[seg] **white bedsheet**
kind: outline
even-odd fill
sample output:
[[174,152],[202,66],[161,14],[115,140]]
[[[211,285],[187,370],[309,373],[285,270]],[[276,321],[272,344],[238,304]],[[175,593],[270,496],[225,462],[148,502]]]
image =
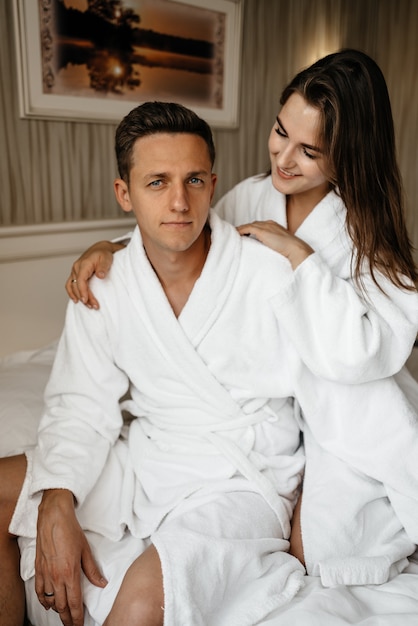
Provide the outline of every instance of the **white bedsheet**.
[[[324,588],[317,577],[305,577],[305,585],[291,602],[280,609],[273,612],[267,619],[262,622],[262,626],[418,626],[418,564],[411,564],[408,573],[402,573],[387,583],[375,586],[364,586]],[[39,603],[34,593],[31,589],[28,594],[29,615],[34,626],[62,626],[57,614],[51,611],[46,612]],[[87,616],[85,622],[85,626],[98,626]]]
[[323,588],[318,577],[305,577],[305,585],[292,601],[280,610],[274,612],[263,624],[270,626],[337,626],[350,625],[373,626],[416,626],[418,622],[418,565],[411,564],[407,573],[400,574],[393,579],[381,585],[351,586],[340,586],[333,588]]
[[[272,613],[262,624],[268,626],[341,626],[345,625],[378,626],[418,626],[418,554],[405,571],[382,585],[323,587],[318,577],[306,576],[304,586],[290,603]],[[49,346],[43,350],[19,353],[0,360],[0,454],[5,455],[14,453],[34,444],[37,424],[41,414],[43,390],[54,355],[54,346]],[[58,616],[52,611],[46,612],[39,603],[33,589],[33,581],[27,581],[28,614],[33,626],[62,626]],[[411,371],[417,377],[418,349],[410,359]],[[97,626],[87,615],[84,626]]]

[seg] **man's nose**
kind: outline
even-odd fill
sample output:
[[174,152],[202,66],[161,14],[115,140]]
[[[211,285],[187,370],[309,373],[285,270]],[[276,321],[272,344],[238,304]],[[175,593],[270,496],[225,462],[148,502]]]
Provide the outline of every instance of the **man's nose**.
[[171,201],[171,207],[170,205],[171,210],[179,212],[184,212],[188,210],[189,206],[187,194],[186,190],[183,184],[177,184],[173,187],[173,191]]

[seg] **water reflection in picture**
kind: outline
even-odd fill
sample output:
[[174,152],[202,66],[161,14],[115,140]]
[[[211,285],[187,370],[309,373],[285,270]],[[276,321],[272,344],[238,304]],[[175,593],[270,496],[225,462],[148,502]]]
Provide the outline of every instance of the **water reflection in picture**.
[[225,14],[199,7],[169,0],[40,0],[40,10],[44,93],[59,95],[107,98],[121,100],[144,101],[149,99],[178,100],[186,104],[214,108],[223,108],[223,47],[225,24]]

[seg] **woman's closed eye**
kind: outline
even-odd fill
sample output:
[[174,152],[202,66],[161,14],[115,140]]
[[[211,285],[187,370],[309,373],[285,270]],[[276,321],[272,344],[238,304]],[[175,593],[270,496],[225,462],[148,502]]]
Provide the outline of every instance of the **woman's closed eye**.
[[314,153],[307,151],[309,150],[305,147],[303,147],[303,151],[304,155],[310,159],[314,160],[318,158],[318,155]]
[[279,125],[278,127],[274,129],[275,131],[279,136],[287,138],[287,134],[284,131]]

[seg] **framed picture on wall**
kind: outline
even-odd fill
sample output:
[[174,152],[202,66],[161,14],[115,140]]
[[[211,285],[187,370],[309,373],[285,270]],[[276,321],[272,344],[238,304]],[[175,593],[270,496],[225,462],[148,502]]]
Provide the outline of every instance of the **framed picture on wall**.
[[236,127],[238,123],[238,97],[239,91],[243,0],[14,0],[14,10],[20,116],[26,118],[51,119],[116,123],[140,102],[158,100],[179,102],[194,110],[214,127]]

